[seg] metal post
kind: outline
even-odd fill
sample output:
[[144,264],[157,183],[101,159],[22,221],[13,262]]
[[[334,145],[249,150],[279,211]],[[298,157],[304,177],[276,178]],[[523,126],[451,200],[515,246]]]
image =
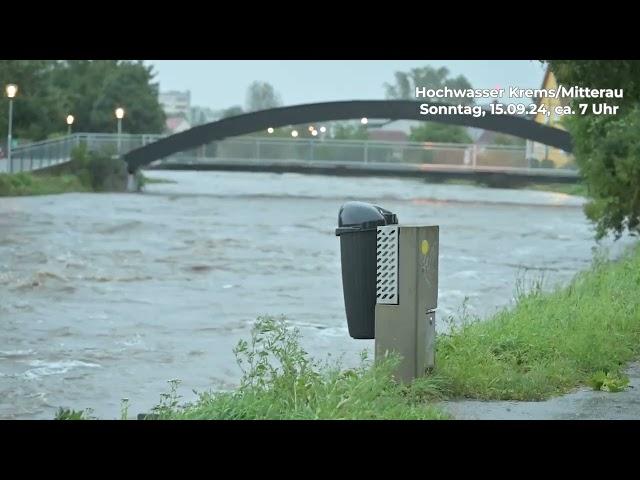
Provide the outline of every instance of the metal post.
[[477,163],[477,146],[475,143],[472,148],[472,165],[475,170]]
[[117,128],[117,153],[119,157],[121,154],[121,143],[122,123],[122,119],[118,117]]
[[9,169],[9,173],[13,173],[12,154],[12,128],[13,106],[13,100],[11,97],[9,100],[9,112],[8,135],[7,154],[7,158]]
[[365,140],[364,145],[364,162],[365,164],[368,163],[368,144]]

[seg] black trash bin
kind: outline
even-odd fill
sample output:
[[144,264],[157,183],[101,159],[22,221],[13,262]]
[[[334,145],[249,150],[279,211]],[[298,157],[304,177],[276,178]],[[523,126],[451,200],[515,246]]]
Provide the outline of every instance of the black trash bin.
[[379,206],[361,202],[347,202],[340,209],[336,236],[340,236],[342,273],[344,300],[349,332],[351,337],[357,339],[375,339],[376,270],[376,254],[377,226],[397,224],[397,216],[391,212]]

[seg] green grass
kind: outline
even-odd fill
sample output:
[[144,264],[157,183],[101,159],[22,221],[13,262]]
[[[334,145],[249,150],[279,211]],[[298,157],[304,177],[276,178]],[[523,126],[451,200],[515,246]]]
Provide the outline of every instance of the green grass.
[[144,175],[142,175],[143,181],[142,179],[143,184],[173,184],[177,183],[176,181],[167,179],[155,178],[151,178]]
[[262,317],[255,323],[250,341],[240,341],[234,351],[237,361],[244,373],[239,387],[231,392],[209,392],[200,394],[198,400],[188,405],[180,405],[180,399],[176,393],[178,381],[170,381],[170,392],[162,395],[161,402],[151,413],[161,419],[445,419],[449,416],[441,409],[424,402],[425,397],[437,394],[436,380],[432,379],[418,383],[414,388],[401,386],[390,379],[398,359],[392,357],[373,365],[363,352],[360,367],[343,370],[339,364],[319,363],[312,360],[299,344],[299,331],[288,327],[283,318]]
[[0,196],[44,195],[71,192],[83,192],[88,190],[77,176],[72,174],[52,175],[38,175],[30,173],[20,173],[16,174],[0,174]]
[[539,287],[525,294],[519,293],[517,305],[512,309],[502,311],[484,322],[465,322],[449,335],[438,337],[436,374],[441,377],[450,396],[483,399],[541,400],[567,392],[580,385],[609,385],[611,392],[625,384],[623,370],[627,362],[640,356],[640,248],[636,247],[618,262],[595,261],[591,270],[578,274],[570,285],[550,293],[543,293]]
[[[567,195],[586,196],[588,192],[586,185],[579,183],[574,184],[554,183],[549,183],[545,184],[529,184],[512,187],[504,187],[507,188],[512,188],[518,190],[524,189],[567,194]],[[464,185],[490,188],[486,184],[470,179],[447,179],[442,182],[443,184],[452,185]]]
[[581,183],[573,184],[551,183],[553,184],[533,184],[526,187],[527,189],[560,193],[571,195],[582,196],[587,196],[587,186]]

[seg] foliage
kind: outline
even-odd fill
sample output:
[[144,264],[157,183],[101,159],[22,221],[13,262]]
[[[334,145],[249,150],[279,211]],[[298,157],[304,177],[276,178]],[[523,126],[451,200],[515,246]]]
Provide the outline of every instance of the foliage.
[[497,145],[514,146],[525,146],[526,140],[523,138],[501,133],[496,133],[493,138],[493,144]]
[[88,189],[80,180],[77,176],[71,174],[55,175],[48,174],[44,175],[39,175],[24,172],[15,174],[0,174],[0,197],[9,196],[40,195],[45,195],[69,192],[87,191]]
[[573,138],[574,154],[585,183],[588,187],[590,200],[585,209],[585,213],[596,225],[597,238],[601,238],[612,231],[618,239],[626,230],[632,234],[640,233],[640,61],[630,60],[593,60],[577,61],[555,60],[548,63],[560,83],[569,86],[579,86],[593,88],[618,88],[623,90],[623,99],[575,99],[572,106],[578,111],[577,103],[587,104],[604,102],[621,106],[617,115],[595,115],[589,111],[583,115],[575,115],[566,119],[565,123]]
[[245,113],[242,108],[241,106],[233,106],[223,110],[221,114],[221,119],[237,116],[242,114]]
[[89,151],[83,144],[72,151],[72,159],[66,167],[66,169],[76,175],[90,190],[99,192],[104,191],[122,191],[126,189],[127,179],[127,175],[126,164],[111,151],[107,149],[100,151]]
[[432,122],[427,122],[417,127],[411,127],[411,129],[409,137],[411,141],[418,142],[458,143],[463,144],[469,144],[473,142],[465,128],[458,126],[440,124]]
[[[384,83],[384,86],[387,98],[392,99],[415,99],[415,87],[423,87],[427,89],[437,89],[447,87],[454,89],[469,89],[473,87],[463,74],[451,79],[450,72],[446,67],[435,68],[427,65],[421,68],[414,68],[407,72],[395,72],[395,84]],[[474,103],[473,97],[456,99],[456,103],[464,105],[470,105]],[[445,101],[447,99],[428,98],[423,98],[432,102]]]
[[282,101],[280,95],[275,90],[271,84],[264,82],[255,81],[248,87],[247,91],[246,108],[248,112],[263,110],[278,107],[282,105]]
[[617,379],[622,379],[621,368],[640,353],[640,298],[637,294],[640,284],[640,250],[637,246],[619,261],[608,263],[596,258],[591,270],[579,274],[568,286],[546,294],[538,282],[525,293],[519,287],[516,308],[503,310],[490,319],[480,322],[465,312],[454,325],[450,334],[438,336],[436,373],[442,378],[453,396],[482,399],[525,400],[539,400],[568,391],[581,384],[592,383],[601,376],[598,372],[608,374],[607,388],[612,389],[622,385]]
[[59,67],[56,61],[48,60],[2,60],[0,64],[0,84],[3,100],[0,104],[0,132],[7,132],[8,122],[8,104],[4,92],[5,84],[13,83],[18,86],[18,93],[14,99],[13,118],[13,137],[17,139],[28,139],[37,140],[44,139],[51,133],[66,131],[65,119],[68,105],[66,90],[52,83],[51,78],[55,71]]
[[333,133],[333,139],[340,140],[368,140],[368,132],[366,126],[362,125],[363,124],[358,125],[343,123],[338,123],[334,126]]
[[625,390],[629,384],[629,380],[628,376],[619,373],[615,374],[611,372],[598,371],[590,378],[589,382],[593,389],[598,391],[613,392],[619,392]]
[[[90,60],[47,61],[33,60],[5,60],[0,63],[0,84],[15,83],[19,89],[15,99],[13,123],[15,138],[35,140],[45,139],[53,135],[66,133],[67,127],[65,120],[69,113],[74,115],[74,131],[105,132],[114,132],[116,128],[114,113],[115,107],[122,106],[126,113],[123,122],[123,131],[129,133],[160,133],[164,128],[164,113],[158,101],[158,86],[153,81],[155,75],[151,67],[145,66],[142,61]],[[7,131],[7,102],[0,102],[0,131]]]
[[60,407],[57,411],[54,420],[92,420],[97,419],[91,415],[93,411],[92,409],[79,410],[67,409]]
[[153,414],[166,419],[385,419],[436,419],[448,417],[442,411],[423,402],[427,398],[435,398],[439,392],[437,380],[424,379],[415,390],[396,383],[391,379],[391,374],[398,361],[394,356],[373,365],[363,353],[360,367],[342,370],[338,364],[320,363],[311,359],[300,345],[299,332],[289,326],[283,318],[260,317],[255,324],[249,341],[241,340],[233,351],[243,372],[240,386],[232,392],[215,392],[201,393],[197,401],[191,404],[181,405],[177,391],[178,381],[170,381],[170,392],[163,395]]

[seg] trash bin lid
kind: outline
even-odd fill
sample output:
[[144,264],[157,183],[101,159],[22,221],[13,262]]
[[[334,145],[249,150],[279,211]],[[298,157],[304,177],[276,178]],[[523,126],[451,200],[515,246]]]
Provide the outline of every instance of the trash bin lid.
[[338,227],[335,233],[337,237],[343,233],[349,233],[370,230],[375,230],[377,226],[394,224],[398,224],[397,215],[377,205],[362,202],[352,201],[344,204],[340,209],[338,219]]

